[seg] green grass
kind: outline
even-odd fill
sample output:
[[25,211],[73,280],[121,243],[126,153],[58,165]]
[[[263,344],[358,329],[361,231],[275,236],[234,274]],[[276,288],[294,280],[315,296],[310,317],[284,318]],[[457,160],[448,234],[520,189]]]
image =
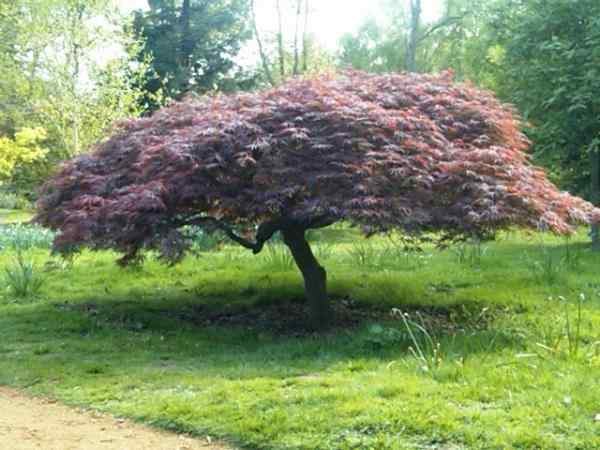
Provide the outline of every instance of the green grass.
[[[336,303],[351,301],[364,315],[364,321],[353,328],[340,328],[323,335],[280,334],[265,324],[278,318],[275,314],[252,324],[221,325],[203,320],[215,314],[271,312],[273,305],[302,299],[302,280],[276,246],[270,254],[256,256],[232,246],[187,259],[175,268],[166,268],[150,258],[142,268],[118,269],[111,253],[84,253],[70,266],[50,257],[46,250],[31,250],[26,255],[43,273],[44,283],[38,295],[18,300],[5,288],[0,299],[0,383],[162,427],[225,439],[234,446],[255,449],[600,449],[600,382],[600,256],[589,252],[584,231],[566,245],[562,238],[514,233],[477,248],[405,253],[383,238],[363,241],[351,229],[339,228],[312,235],[328,269],[331,294]],[[0,253],[0,268],[11,264],[13,254]]]
[[28,221],[32,219],[33,215],[31,212],[22,210],[0,209],[0,224],[15,223],[19,223]]

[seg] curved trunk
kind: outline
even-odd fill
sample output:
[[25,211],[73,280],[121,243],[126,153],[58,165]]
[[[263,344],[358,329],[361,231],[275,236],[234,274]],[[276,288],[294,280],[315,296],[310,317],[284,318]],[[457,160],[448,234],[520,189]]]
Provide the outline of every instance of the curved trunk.
[[331,323],[333,314],[327,293],[327,288],[326,286],[327,278],[325,269],[320,265],[314,256],[308,243],[305,238],[305,232],[304,228],[289,228],[282,231],[285,244],[289,247],[294,259],[304,278],[305,288],[305,292],[310,310],[309,325],[316,330],[321,330],[327,328]]

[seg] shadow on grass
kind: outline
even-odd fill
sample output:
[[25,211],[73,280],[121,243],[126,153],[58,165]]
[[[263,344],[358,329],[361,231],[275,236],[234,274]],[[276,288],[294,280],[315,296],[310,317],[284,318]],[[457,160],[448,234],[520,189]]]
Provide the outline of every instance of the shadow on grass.
[[[22,342],[38,363],[44,364],[44,359],[51,359],[74,373],[89,375],[126,373],[132,369],[187,371],[192,368],[227,379],[282,378],[325,370],[330,366],[355,360],[381,362],[397,360],[411,355],[409,347],[414,346],[414,339],[397,313],[345,298],[333,299],[336,319],[332,330],[321,334],[310,333],[304,327],[307,308],[303,300],[299,297],[280,301],[267,300],[229,304],[201,303],[188,299],[171,300],[146,298],[142,301],[117,299],[77,303],[46,303],[13,308],[0,322],[10,322],[12,326],[4,331]],[[411,330],[423,347],[429,338],[439,344],[445,354],[464,359],[473,355],[522,346],[520,338],[496,326],[494,322],[516,312],[505,307],[482,307],[481,303],[461,303],[456,305],[408,307],[404,309],[415,323],[420,323],[429,336],[416,329]]]

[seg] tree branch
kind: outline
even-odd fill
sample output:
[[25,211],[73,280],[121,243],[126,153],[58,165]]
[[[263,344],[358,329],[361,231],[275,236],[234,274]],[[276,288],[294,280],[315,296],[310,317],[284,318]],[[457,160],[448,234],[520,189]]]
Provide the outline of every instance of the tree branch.
[[251,250],[256,254],[261,252],[266,242],[271,239],[276,232],[293,228],[299,228],[305,230],[325,227],[337,222],[338,219],[331,215],[325,214],[308,218],[302,219],[289,219],[283,218],[265,222],[259,225],[254,241],[245,238],[236,233],[232,227],[226,223],[218,219],[211,217],[198,216],[174,222],[173,225],[177,226],[194,225],[202,227],[208,227],[220,230],[226,234],[230,239],[244,247]]
[[450,16],[445,18],[427,30],[424,34],[419,37],[418,42],[422,41],[428,38],[432,34],[436,31],[440,29],[451,25],[462,20],[470,14],[467,12],[460,16]]
[[237,234],[231,226],[222,221],[212,217],[195,217],[175,223],[177,226],[194,225],[204,227],[208,226],[222,231],[233,241],[248,249],[252,250],[255,255],[261,252],[265,244],[274,234],[285,226],[286,222],[282,220],[271,221],[262,223],[258,228],[254,242]]
[[258,27],[256,21],[256,17],[254,4],[254,0],[251,0],[250,4],[251,10],[252,19],[252,23],[256,40],[259,48],[259,52],[264,72],[268,82],[273,86],[275,86],[275,82],[272,75],[269,65],[268,58],[264,50],[263,44],[259,34]]
[[303,224],[305,229],[313,229],[324,228],[328,226],[332,225],[338,221],[338,218],[329,214],[322,214],[324,215],[317,216],[307,219],[305,223]]

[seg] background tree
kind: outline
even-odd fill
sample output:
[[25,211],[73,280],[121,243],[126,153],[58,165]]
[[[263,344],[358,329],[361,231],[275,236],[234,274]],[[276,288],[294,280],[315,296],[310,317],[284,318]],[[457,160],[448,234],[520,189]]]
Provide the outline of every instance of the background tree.
[[402,70],[405,66],[405,53],[401,50],[405,48],[405,41],[394,33],[390,33],[372,18],[365,21],[355,33],[347,33],[340,39],[339,64],[343,67],[379,73]]
[[[489,93],[453,83],[451,76],[399,75],[374,76],[355,72],[335,78],[298,79],[265,92],[208,98],[176,104],[147,118],[129,121],[93,153],[71,161],[47,185],[38,205],[37,222],[60,232],[55,242],[55,250],[69,253],[83,246],[99,249],[113,248],[124,253],[122,264],[135,262],[144,249],[155,249],[170,262],[178,261],[190,246],[183,227],[193,225],[210,232],[219,230],[257,254],[274,234],[280,231],[304,278],[314,328],[328,325],[332,314],[326,291],[326,272],[313,255],[304,235],[307,229],[325,227],[343,219],[361,228],[368,235],[398,229],[415,234],[436,230],[444,240],[466,235],[487,236],[495,230],[516,226],[549,229],[558,233],[570,233],[576,224],[600,221],[600,211],[585,201],[560,192],[547,180],[543,172],[530,164],[524,151],[529,143],[519,131],[519,121]],[[247,237],[256,228],[254,239]]]
[[386,18],[384,21],[378,22],[373,18],[367,18],[357,32],[344,35],[340,41],[339,59],[342,66],[350,66],[358,69],[379,72],[405,70],[411,72],[424,72],[439,69],[432,65],[432,55],[447,39],[448,31],[461,26],[470,13],[470,7],[462,6],[462,0],[446,0],[446,6],[440,18],[430,23],[425,23],[423,17],[423,9],[426,5],[420,0],[387,0],[380,2]]
[[[334,56],[319,43],[310,31],[310,16],[315,13],[311,10],[310,0],[275,0],[272,4],[277,23],[275,31],[261,30],[258,25],[256,3],[251,1],[251,12],[254,35],[261,64],[261,70],[265,82],[272,86],[274,86],[290,77],[305,74],[312,74],[319,73],[333,69],[334,65]],[[287,28],[294,29],[292,33],[286,33]]]
[[409,15],[410,19],[409,23],[410,25],[408,30],[406,50],[406,69],[410,72],[417,72],[417,64],[416,60],[417,54],[417,48],[419,44],[420,36],[419,36],[422,18],[421,19],[422,9],[421,0],[409,0]]
[[25,128],[16,133],[14,140],[6,137],[0,137],[0,181],[10,180],[13,175],[15,170],[21,165],[27,165],[44,158],[48,151],[39,145],[46,138],[46,131],[40,128],[33,129]]
[[135,13],[134,30],[145,43],[139,55],[142,61],[151,55],[153,68],[156,75],[148,77],[144,86],[145,91],[155,94],[162,92],[168,97],[177,98],[187,92],[205,93],[214,90],[235,88],[239,77],[243,82],[247,77],[236,65],[234,61],[245,41],[251,37],[249,22],[249,4],[247,0],[149,0],[150,11],[139,11]]
[[123,19],[113,7],[110,0],[85,1],[81,0],[19,0],[11,3],[3,2],[0,11],[0,35],[6,38],[0,46],[0,59],[3,63],[4,74],[0,83],[0,135],[12,141],[22,128],[43,128],[46,133],[47,158],[35,164],[17,169],[11,183],[29,191],[44,178],[58,161],[86,150],[92,142],[98,141],[115,120],[137,114],[141,96],[140,90],[133,83],[145,70],[145,63],[133,65],[131,53],[135,53],[138,42],[123,27]]
[[[596,205],[600,200],[600,167],[598,151],[600,147],[600,76],[600,3],[593,0],[583,0],[576,2],[565,0],[529,0],[506,3],[497,8],[494,22],[498,42],[502,47],[501,60],[504,70],[501,87],[504,97],[516,104],[531,124],[528,132],[533,140],[536,160],[551,168],[555,178],[563,187],[590,198]],[[594,246],[600,249],[597,230],[594,230]]]
[[482,87],[492,89],[503,98],[505,98],[500,90],[500,81],[504,75],[504,68],[502,64],[502,57],[504,50],[497,38],[496,21],[499,5],[506,0],[446,0],[444,16],[438,23],[444,26],[431,27],[427,38],[430,44],[424,50],[425,54],[422,67],[426,71],[437,71],[451,68],[458,79],[471,81]]

